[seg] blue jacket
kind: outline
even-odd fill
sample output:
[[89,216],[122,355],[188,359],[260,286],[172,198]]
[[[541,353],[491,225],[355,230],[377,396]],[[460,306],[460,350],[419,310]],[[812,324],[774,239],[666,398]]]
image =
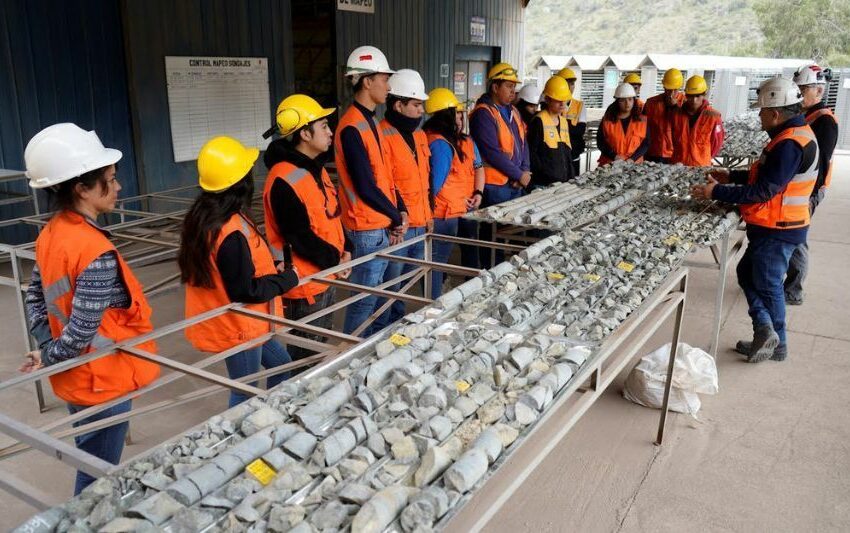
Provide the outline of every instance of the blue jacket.
[[[514,152],[509,159],[501,150],[498,139],[498,126],[491,114],[480,112],[473,113],[470,122],[470,133],[478,148],[482,159],[490,166],[507,176],[509,180],[518,181],[524,172],[529,171],[530,167],[529,149],[527,143],[521,140],[518,124],[513,121],[511,111],[512,105],[497,106],[502,116],[508,124],[514,138]],[[484,103],[490,105],[494,105],[490,94],[483,94],[476,103]]]

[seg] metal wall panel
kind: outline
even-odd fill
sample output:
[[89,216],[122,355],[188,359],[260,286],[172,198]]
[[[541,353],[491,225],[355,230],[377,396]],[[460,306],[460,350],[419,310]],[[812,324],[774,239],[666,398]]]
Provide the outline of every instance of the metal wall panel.
[[[134,195],[138,190],[129,113],[120,12],[118,4],[109,0],[82,1],[78,0],[3,0],[0,4],[0,168],[24,169],[23,150],[31,137],[46,126],[60,122],[73,122],[84,128],[96,130],[105,145],[119,149],[124,153],[119,174],[123,188],[122,195]],[[0,206],[0,220],[32,214],[32,207],[27,204]],[[26,237],[20,232],[3,231],[0,239],[16,243]],[[19,192],[26,191],[25,182],[1,186],[7,190]]]
[[135,135],[138,149],[141,192],[152,192],[196,182],[197,174],[194,162],[175,163],[173,157],[164,61],[164,56],[244,56],[265,57],[269,58],[270,110],[293,89],[293,52],[291,37],[291,12],[289,0],[253,0],[249,2],[237,2],[226,0],[124,0],[123,6],[128,69]]
[[839,132],[837,144],[837,148],[846,150],[850,148],[850,87],[845,88],[845,84],[850,84],[850,69],[842,69],[837,71],[832,75],[839,80],[835,87],[837,92],[836,99],[835,112],[839,127]]

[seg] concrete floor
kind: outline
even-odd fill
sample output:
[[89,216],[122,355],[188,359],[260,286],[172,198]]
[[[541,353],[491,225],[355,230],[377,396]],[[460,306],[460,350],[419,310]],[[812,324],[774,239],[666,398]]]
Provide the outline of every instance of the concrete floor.
[[[825,203],[818,211],[810,236],[811,270],[804,306],[789,308],[790,359],[782,363],[745,364],[728,348],[751,332],[744,299],[730,270],[719,356],[720,394],[704,397],[698,420],[674,413],[668,421],[664,447],[653,446],[658,412],[626,402],[621,395],[622,376],[530,477],[488,526],[487,531],[845,531],[850,529],[850,443],[850,322],[845,311],[850,295],[845,273],[850,257],[850,185],[850,153],[837,156],[834,184]],[[178,408],[134,419],[131,427],[133,443],[124,450],[127,459],[224,409],[227,397],[222,393]],[[30,452],[0,463],[0,471],[17,474],[58,502],[70,496],[73,471],[40,453]],[[682,341],[705,348],[708,344],[717,274],[707,270],[692,270]],[[10,289],[0,287],[0,381],[16,375],[24,345]],[[34,393],[32,387],[0,392],[0,411],[38,426],[65,415],[65,409],[53,398],[50,411],[38,415]],[[163,325],[183,318],[182,293],[176,292],[153,299],[156,325]],[[0,529],[17,525],[35,510],[5,494],[0,497]],[[199,359],[179,333],[160,342],[160,351],[187,363]],[[187,377],[139,402],[140,406],[206,386],[202,381]],[[154,266],[139,273],[142,282],[151,282],[172,268]],[[645,352],[668,341],[671,328],[667,325],[650,341]],[[0,435],[0,448],[11,442]]]

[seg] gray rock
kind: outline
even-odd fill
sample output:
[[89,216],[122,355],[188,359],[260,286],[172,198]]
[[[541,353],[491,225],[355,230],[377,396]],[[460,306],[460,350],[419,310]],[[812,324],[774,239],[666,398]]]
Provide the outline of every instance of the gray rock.
[[293,463],[285,465],[273,482],[275,488],[296,491],[300,489],[312,481],[312,477],[300,463]]
[[272,505],[268,522],[268,530],[275,533],[279,532],[282,533],[290,530],[295,526],[303,521],[306,514],[305,509],[299,505]]
[[144,474],[140,480],[141,484],[145,486],[160,491],[164,490],[170,484],[175,480],[163,473],[163,468],[159,467]]
[[262,429],[278,424],[283,423],[284,419],[283,415],[278,410],[268,407],[264,407],[247,416],[242,422],[241,427],[241,432],[247,436],[252,435]]
[[357,483],[348,483],[339,491],[338,496],[340,500],[345,503],[349,503],[358,505],[362,505],[374,495],[375,491],[369,487],[365,485]]
[[484,475],[488,469],[488,457],[484,451],[476,448],[472,448],[465,453],[453,464],[447,469],[443,477],[445,486],[449,489],[462,493],[470,491],[474,486]]
[[370,435],[367,439],[367,446],[370,451],[377,457],[383,457],[387,452],[386,445],[386,441],[381,433],[377,433]]
[[315,436],[305,432],[300,432],[293,436],[283,443],[283,448],[296,457],[303,460],[310,456],[316,446],[317,440]]
[[292,457],[283,452],[280,448],[275,448],[261,457],[264,461],[269,464],[275,471],[279,471],[285,465],[295,461]]
[[229,510],[235,506],[234,502],[227,498],[211,495],[202,499],[200,503],[201,506],[206,507],[217,508]]
[[321,530],[337,529],[341,527],[348,515],[348,507],[337,501],[333,500],[320,507],[310,516],[309,521],[317,528]]
[[392,444],[391,449],[394,458],[401,463],[408,464],[415,462],[419,459],[419,453],[413,438],[409,436],[403,438],[396,441]]
[[378,533],[384,530],[407,505],[410,497],[417,493],[417,489],[401,486],[394,486],[383,489],[374,495],[356,514],[351,524],[351,533]]
[[88,518],[88,522],[93,529],[99,528],[118,516],[120,512],[120,504],[118,498],[110,496],[102,499],[96,504]]
[[168,530],[172,533],[197,533],[213,523],[215,517],[209,512],[193,508],[185,508],[176,514],[169,524]]
[[157,526],[165,522],[184,507],[170,495],[166,492],[159,492],[151,497],[147,498],[130,508],[126,514],[130,517],[135,517],[142,518]]
[[152,532],[157,530],[154,525],[146,520],[127,518],[121,517],[113,520],[108,523],[99,530],[99,533],[121,533]]

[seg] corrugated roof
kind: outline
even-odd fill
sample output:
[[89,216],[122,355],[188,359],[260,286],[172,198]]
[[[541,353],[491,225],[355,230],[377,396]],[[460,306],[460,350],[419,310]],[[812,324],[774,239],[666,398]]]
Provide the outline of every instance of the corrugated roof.
[[599,55],[573,55],[569,61],[568,66],[577,66],[582,70],[601,70],[603,65],[609,56]]
[[573,56],[544,55],[535,63],[534,68],[537,68],[544,64],[553,70],[559,70],[567,65]]
[[638,70],[643,60],[647,57],[646,54],[613,54],[607,58],[603,64],[603,66],[614,66],[621,71],[629,71]]
[[705,70],[738,69],[773,70],[787,68],[798,68],[804,65],[811,64],[811,60],[791,58],[790,59],[702,55],[674,54],[662,54],[650,53],[641,61],[639,66],[654,66],[660,70],[667,70],[671,68],[678,68],[684,70],[700,69]]

